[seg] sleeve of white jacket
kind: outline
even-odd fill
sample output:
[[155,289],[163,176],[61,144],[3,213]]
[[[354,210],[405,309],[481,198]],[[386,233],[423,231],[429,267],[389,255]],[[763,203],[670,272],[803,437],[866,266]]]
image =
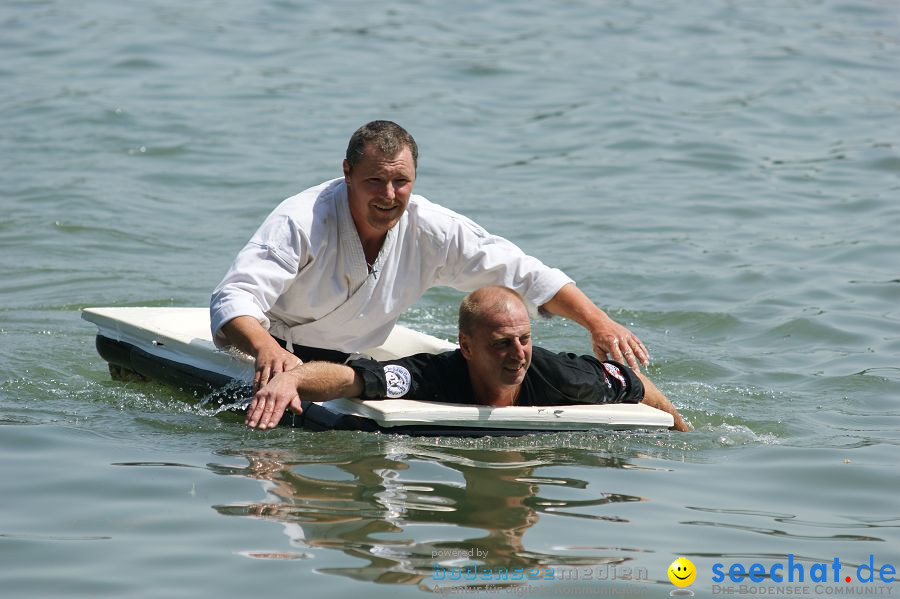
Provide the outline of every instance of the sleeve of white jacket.
[[539,260],[526,254],[517,246],[505,238],[491,234],[469,219],[456,214],[455,223],[447,240],[447,261],[439,275],[440,283],[462,291],[471,291],[489,285],[503,285],[514,289],[524,297],[533,316],[538,315],[538,308],[552,299],[564,285],[575,282],[559,269],[549,267]]
[[274,215],[264,223],[247,244],[238,254],[222,281],[213,292],[210,304],[210,317],[213,339],[217,346],[226,346],[227,341],[221,331],[222,325],[239,316],[250,316],[257,319],[267,329],[270,323],[266,313],[296,277],[300,263],[305,259],[308,242],[300,231],[285,215]]

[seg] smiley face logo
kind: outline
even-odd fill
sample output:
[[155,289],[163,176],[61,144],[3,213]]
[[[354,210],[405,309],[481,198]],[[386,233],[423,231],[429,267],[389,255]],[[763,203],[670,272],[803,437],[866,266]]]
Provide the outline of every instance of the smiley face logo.
[[684,557],[680,557],[670,565],[667,572],[670,580],[673,584],[679,587],[685,587],[691,584],[695,580],[697,571],[693,563]]

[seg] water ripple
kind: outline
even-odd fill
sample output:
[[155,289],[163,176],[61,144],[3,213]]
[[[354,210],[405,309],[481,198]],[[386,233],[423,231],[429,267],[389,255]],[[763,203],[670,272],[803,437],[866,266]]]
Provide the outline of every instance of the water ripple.
[[848,535],[842,534],[818,536],[810,535],[801,535],[787,532],[782,530],[757,527],[744,526],[728,523],[705,521],[685,521],[684,525],[714,527],[779,537],[798,540],[815,540],[844,541],[883,542],[885,539],[870,536],[860,535]]

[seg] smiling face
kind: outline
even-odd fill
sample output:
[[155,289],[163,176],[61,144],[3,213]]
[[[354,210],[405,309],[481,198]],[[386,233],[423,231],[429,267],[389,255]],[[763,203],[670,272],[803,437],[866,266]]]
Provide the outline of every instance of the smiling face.
[[693,563],[681,556],[671,564],[667,572],[670,580],[675,586],[684,587],[690,585],[694,580],[696,576],[696,569]]
[[352,168],[346,159],[343,164],[344,176],[347,186],[350,211],[362,240],[381,237],[399,221],[408,204],[416,174],[413,157],[409,147],[404,147],[396,156],[386,156],[370,145],[367,145],[360,160]]
[[481,313],[477,321],[468,334],[461,331],[459,337],[461,351],[469,366],[469,370],[474,384],[478,383],[494,389],[516,387],[521,384],[531,363],[532,349],[530,319],[525,307],[520,301],[512,299],[495,305]]

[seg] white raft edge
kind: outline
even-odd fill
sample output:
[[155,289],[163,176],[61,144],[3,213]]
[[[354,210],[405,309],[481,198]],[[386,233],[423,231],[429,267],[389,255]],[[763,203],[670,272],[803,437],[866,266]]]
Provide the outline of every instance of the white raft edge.
[[401,399],[370,401],[342,398],[327,402],[327,409],[344,414],[351,414],[376,421],[383,427],[434,425],[506,429],[563,430],[590,430],[671,427],[674,422],[670,414],[644,404],[615,404],[524,407],[520,406],[497,407],[414,401]]

